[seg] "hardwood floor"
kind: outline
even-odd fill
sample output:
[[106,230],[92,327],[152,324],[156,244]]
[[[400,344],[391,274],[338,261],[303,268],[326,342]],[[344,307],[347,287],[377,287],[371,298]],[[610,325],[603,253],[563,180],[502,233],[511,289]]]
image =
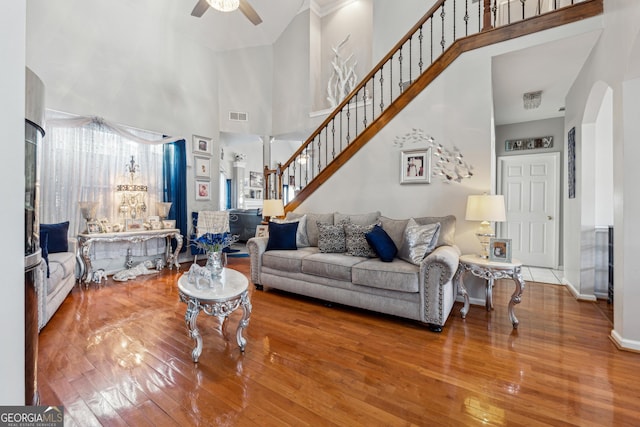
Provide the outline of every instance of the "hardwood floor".
[[[186,306],[179,301],[175,283],[180,274],[173,270],[127,282],[109,282],[86,289],[76,286],[40,335],[38,376],[41,405],[65,405],[65,425],[194,426],[314,426],[499,425],[607,426],[640,425],[640,355],[617,350],[608,336],[613,325],[596,303],[577,302],[564,287],[528,282],[516,313],[520,321],[519,330],[512,330],[506,307],[514,284],[499,280],[494,289],[495,310],[489,313],[481,306],[472,306],[466,319],[460,319],[458,302],[441,334],[433,333],[419,323],[336,305],[329,307],[322,302],[275,291],[252,291],[253,314],[245,335],[248,341],[244,356],[235,342],[235,326],[242,310],[232,314],[226,340],[220,333],[218,320],[202,314],[197,319],[205,343],[199,363],[194,364],[189,357],[195,343],[188,336],[184,321]],[[230,259],[230,267],[248,274],[248,259]]]

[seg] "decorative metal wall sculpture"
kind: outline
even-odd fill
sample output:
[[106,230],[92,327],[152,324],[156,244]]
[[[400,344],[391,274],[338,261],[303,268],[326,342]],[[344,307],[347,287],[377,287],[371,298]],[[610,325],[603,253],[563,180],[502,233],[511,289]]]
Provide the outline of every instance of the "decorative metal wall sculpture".
[[432,136],[426,134],[423,130],[414,128],[412,131],[402,136],[397,136],[392,144],[402,148],[405,144],[412,143],[425,143],[428,147],[432,147],[432,174],[441,176],[444,182],[460,182],[464,178],[471,178],[473,175],[473,166],[463,160],[463,156],[459,149],[454,146],[452,150],[447,149],[441,144],[437,144]]

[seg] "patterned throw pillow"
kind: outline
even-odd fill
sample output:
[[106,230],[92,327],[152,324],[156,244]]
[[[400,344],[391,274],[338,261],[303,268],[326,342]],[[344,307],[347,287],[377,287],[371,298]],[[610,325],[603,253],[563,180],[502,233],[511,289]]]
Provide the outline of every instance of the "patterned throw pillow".
[[335,225],[318,222],[317,225],[319,234],[318,237],[318,247],[321,253],[344,253],[346,250],[346,246],[344,224],[342,223]]
[[375,224],[367,225],[359,225],[351,223],[347,223],[344,225],[346,245],[346,252],[353,256],[366,257],[376,257],[377,254],[367,241],[365,234],[371,232],[375,226]]
[[399,258],[416,265],[420,264],[423,258],[435,249],[438,239],[440,227],[439,223],[424,225],[418,225],[412,217],[408,222],[405,230],[404,239],[401,247],[398,252]]

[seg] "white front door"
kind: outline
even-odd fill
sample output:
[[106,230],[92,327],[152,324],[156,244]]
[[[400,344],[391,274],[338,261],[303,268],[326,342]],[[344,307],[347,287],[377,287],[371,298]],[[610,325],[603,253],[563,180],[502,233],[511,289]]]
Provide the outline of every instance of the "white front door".
[[506,208],[506,222],[498,224],[498,237],[512,239],[512,256],[522,261],[524,265],[552,268],[558,268],[559,206],[559,165],[560,153],[550,153],[510,156],[502,156],[498,158],[498,193],[504,195]]

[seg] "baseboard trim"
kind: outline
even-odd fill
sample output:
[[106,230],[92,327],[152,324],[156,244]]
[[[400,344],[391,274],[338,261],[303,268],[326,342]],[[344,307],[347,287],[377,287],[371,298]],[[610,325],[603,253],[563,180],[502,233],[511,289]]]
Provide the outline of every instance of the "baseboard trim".
[[572,284],[565,279],[563,277],[562,284],[566,286],[568,286],[567,287],[571,293],[577,300],[582,301],[586,301],[595,302],[598,300],[597,299],[595,295],[581,294],[580,293]]
[[615,329],[611,331],[610,338],[617,348],[621,350],[635,352],[640,354],[640,341],[630,340],[624,338],[620,336]]

